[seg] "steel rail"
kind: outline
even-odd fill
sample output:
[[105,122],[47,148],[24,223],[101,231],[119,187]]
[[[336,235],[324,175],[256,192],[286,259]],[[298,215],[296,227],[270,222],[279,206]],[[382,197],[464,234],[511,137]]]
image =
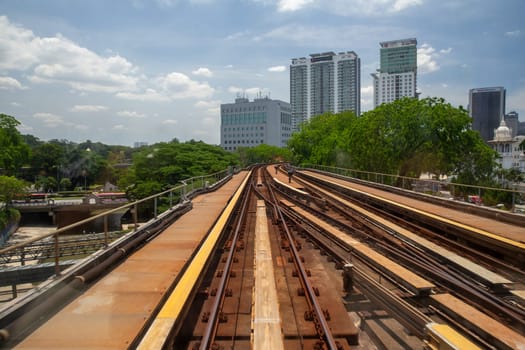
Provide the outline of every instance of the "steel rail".
[[[240,235],[242,225],[243,225],[247,211],[250,196],[251,186],[246,186],[248,187],[244,190],[242,202],[233,237],[231,246],[219,284],[216,296],[210,311],[210,314],[207,325],[205,329],[199,345],[199,350],[204,350],[211,349],[217,332],[219,321],[219,313],[222,308],[224,302],[226,287],[228,283],[233,262],[233,258],[236,250],[236,246]],[[253,174],[252,176],[252,182],[253,180]]]
[[299,253],[287,225],[271,185],[266,181],[269,193],[271,198],[269,203],[274,207],[281,225],[284,230],[289,243],[290,250],[302,285],[305,291],[305,296],[310,307],[314,312],[314,321],[316,324],[316,328],[321,338],[330,349],[337,350],[339,348],[332,334],[322,309],[316,297],[314,289],[309,282],[306,270],[301,261]]
[[[425,337],[425,325],[431,322],[430,318],[404,300],[393,293],[388,289],[369,277],[359,266],[355,264],[355,258],[361,264],[376,269],[367,261],[363,260],[360,256],[353,253],[345,244],[338,241],[332,241],[332,238],[326,237],[316,225],[303,218],[299,221],[293,211],[284,209],[283,213],[293,221],[300,227],[321,247],[340,264],[344,265],[349,262],[348,258],[349,254],[353,257],[355,282],[358,284],[364,293],[371,301],[380,306],[396,319],[401,324],[422,339]],[[321,239],[315,236],[307,229],[305,225],[307,226],[326,239]],[[334,242],[336,244],[328,244],[326,241]],[[386,276],[391,282],[397,285],[395,281],[391,280]],[[400,288],[404,289],[401,285]]]
[[[432,276],[434,281],[439,281],[439,284],[462,298],[475,303],[481,308],[489,312],[493,317],[506,319],[507,322],[511,321],[515,329],[521,333],[525,332],[525,312],[518,310],[485,290],[479,288],[478,282],[473,283],[465,279],[464,275],[448,268],[443,267],[438,259],[420,250],[411,243],[407,243],[399,238],[395,231],[371,219],[358,214],[361,224],[368,225],[383,230],[388,233],[379,237],[370,236],[369,238],[376,242],[384,251],[402,261],[404,265],[412,268],[416,267],[419,272],[426,276]],[[355,220],[355,218],[342,209],[338,211],[350,219]],[[309,207],[310,211],[316,211],[318,216],[328,216]],[[337,202],[334,198],[330,202]],[[339,202],[340,207],[345,205]],[[389,244],[385,244],[385,238]],[[405,244],[399,244],[399,240]],[[459,290],[463,294],[457,294]],[[301,202],[298,204],[304,207]]]

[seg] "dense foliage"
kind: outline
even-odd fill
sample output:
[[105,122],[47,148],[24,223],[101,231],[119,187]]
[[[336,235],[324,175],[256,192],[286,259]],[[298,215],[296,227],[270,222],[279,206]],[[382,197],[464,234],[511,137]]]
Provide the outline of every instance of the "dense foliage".
[[120,188],[129,188],[130,195],[134,198],[142,198],[173,186],[182,180],[192,177],[210,174],[224,170],[231,166],[239,165],[238,156],[224,150],[218,146],[208,145],[203,142],[191,141],[182,144],[174,140],[168,143],[160,143],[143,148],[140,152],[135,153],[133,157],[133,164],[127,175],[123,177],[119,183]]
[[263,144],[253,147],[239,147],[237,150],[241,163],[243,167],[258,163],[269,163],[276,162],[289,161],[292,159],[292,155],[289,149],[280,147]]
[[0,201],[3,205],[5,210],[9,207],[13,200],[18,197],[22,194],[26,192],[27,184],[23,181],[16,178],[12,176],[0,176]]
[[30,156],[30,148],[24,141],[22,136],[17,129],[20,124],[14,117],[4,114],[0,114],[0,170],[1,168],[6,175],[16,175],[21,167],[26,164]]
[[477,132],[470,129],[471,119],[463,108],[455,108],[442,99],[428,98],[420,100],[405,98],[389,104],[384,104],[358,118],[350,112],[346,112],[334,115],[326,114],[312,118],[310,122],[303,125],[301,132],[294,134],[289,144],[296,160],[300,162],[344,167],[367,171],[396,174],[417,177],[426,171],[437,175],[454,174],[458,176],[458,180],[468,184],[487,184],[494,175],[497,154],[483,141]]

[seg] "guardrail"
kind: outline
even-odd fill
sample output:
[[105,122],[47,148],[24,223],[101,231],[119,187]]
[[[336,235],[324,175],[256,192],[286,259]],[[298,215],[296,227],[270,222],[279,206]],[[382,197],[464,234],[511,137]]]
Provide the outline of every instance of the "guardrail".
[[432,179],[423,179],[390,174],[373,172],[344,168],[320,165],[305,164],[297,168],[301,169],[314,169],[357,179],[396,187],[434,195],[441,197],[446,196],[443,191],[449,192],[450,197],[444,197],[450,199],[461,197],[462,200],[468,200],[469,195],[473,195],[482,198],[489,191],[507,193],[512,196],[511,205],[511,211],[515,211],[516,206],[521,200],[525,200],[525,191],[521,191],[516,189],[501,188],[497,188],[464,184]]
[[131,210],[133,217],[133,231],[137,231],[138,227],[138,219],[137,214],[140,206],[143,205],[150,207],[153,200],[153,210],[150,220],[157,219],[158,215],[172,209],[176,203],[187,201],[191,196],[216,184],[223,181],[233,173],[229,169],[208,175],[194,177],[181,181],[183,185],[179,185],[164,191],[136,201],[109,210],[89,218],[61,228],[54,231],[28,240],[22,243],[16,244],[0,249],[0,257],[5,254],[24,254],[24,249],[34,243],[52,237],[54,241],[55,257],[55,274],[60,277],[60,259],[59,252],[61,243],[59,239],[60,234],[95,220],[104,219],[104,239],[106,248],[109,244],[108,223],[108,218],[111,214],[125,210]]

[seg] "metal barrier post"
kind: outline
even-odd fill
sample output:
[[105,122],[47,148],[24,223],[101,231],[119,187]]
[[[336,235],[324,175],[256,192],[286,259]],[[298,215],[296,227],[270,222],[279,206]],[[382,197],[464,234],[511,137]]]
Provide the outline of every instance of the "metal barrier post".
[[108,215],[105,215],[104,218],[104,243],[107,248],[108,245]]
[[137,231],[138,227],[137,229],[137,224],[138,206],[139,205],[135,204],[133,210],[133,215],[134,227],[134,231]]
[[59,258],[59,243],[58,234],[55,234],[53,235],[54,239],[55,257],[55,274],[57,277],[60,276],[61,272],[60,273]]
[[154,218],[157,219],[157,198],[159,197],[155,197],[154,200]]

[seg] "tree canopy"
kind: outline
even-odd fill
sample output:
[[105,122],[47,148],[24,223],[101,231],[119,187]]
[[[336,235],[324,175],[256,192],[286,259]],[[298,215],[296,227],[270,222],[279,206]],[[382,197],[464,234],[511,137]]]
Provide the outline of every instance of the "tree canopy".
[[168,143],[160,143],[143,148],[133,155],[133,164],[128,174],[119,183],[119,187],[124,188],[133,185],[130,194],[135,198],[142,198],[170,187],[174,186],[180,181],[191,177],[205,175],[221,171],[239,164],[238,156],[224,150],[220,147],[206,144],[200,141],[190,141],[182,144],[175,140]]
[[296,159],[300,162],[353,168],[366,171],[396,174],[416,177],[425,172],[437,174],[455,174],[467,183],[478,183],[492,177],[496,164],[496,154],[481,138],[477,132],[470,129],[471,119],[463,108],[457,108],[438,98],[429,98],[421,99],[405,98],[378,107],[365,113],[359,118],[349,112],[322,115],[313,118],[302,127],[301,131],[293,135],[289,145]]
[[14,117],[4,114],[0,114],[0,168],[8,175],[16,175],[21,167],[27,164],[30,156],[30,147],[25,143],[23,138],[17,128],[20,124]]
[[276,146],[262,144],[255,147],[241,147],[237,148],[237,153],[239,156],[242,166],[247,166],[252,164],[261,163],[279,162],[284,161],[289,161],[292,159],[290,150],[287,148],[283,148]]

